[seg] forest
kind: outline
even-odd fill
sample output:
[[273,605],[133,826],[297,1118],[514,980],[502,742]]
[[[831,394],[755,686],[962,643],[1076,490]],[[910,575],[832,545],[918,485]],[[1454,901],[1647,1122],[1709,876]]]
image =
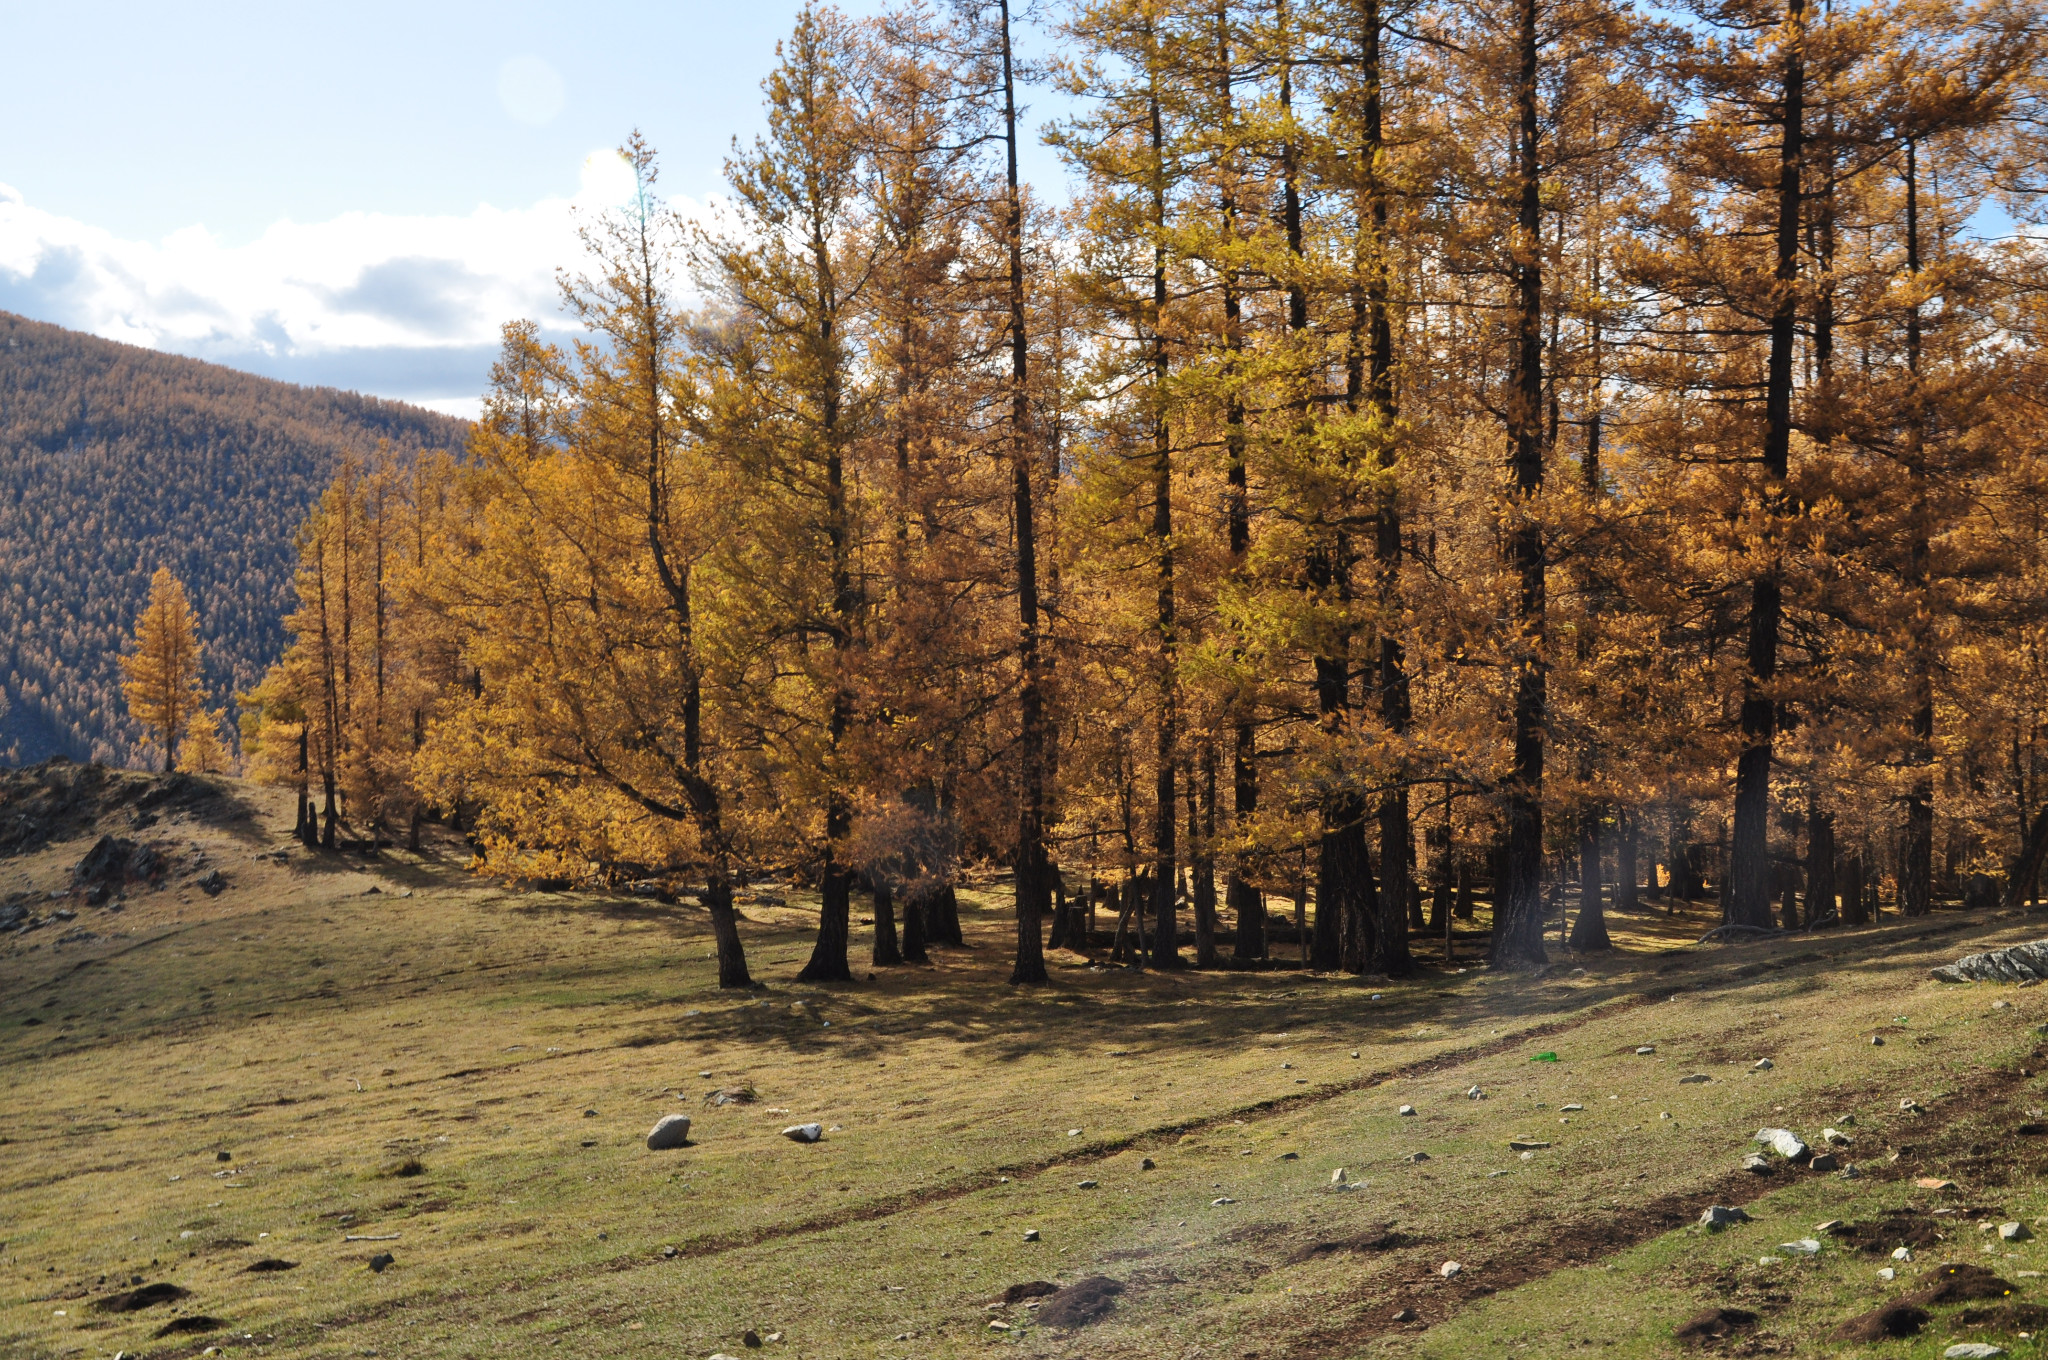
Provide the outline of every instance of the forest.
[[[715,926],[722,985],[749,985],[732,889],[771,870],[816,886],[822,905],[804,980],[850,978],[853,893],[871,896],[877,966],[947,940],[952,879],[965,862],[1008,866],[1016,878],[1015,984],[1044,982],[1046,950],[1091,942],[1135,967],[1246,966],[1266,957],[1395,978],[1487,898],[1493,964],[1608,948],[1607,913],[1717,894],[1728,938],[2033,894],[2047,847],[2048,259],[2037,221],[2048,123],[2043,11],[2006,0],[1694,0],[1655,9],[1602,0],[1095,0],[1049,16],[1051,60],[1018,62],[1007,3],[861,17],[807,7],[763,81],[766,133],[732,150],[722,205],[688,220],[663,203],[655,150],[635,135],[636,205],[584,220],[585,259],[564,262],[563,301],[587,337],[564,347],[511,323],[473,436],[450,455],[349,454],[303,527],[284,658],[245,698],[244,743],[261,777],[297,786],[308,843],[416,836],[423,819],[452,821],[493,872],[696,897]],[[1074,191],[1058,205],[1019,180],[1031,91],[1063,90],[1073,111],[1051,127]]]
[[213,706],[232,708],[235,692],[255,684],[285,646],[279,611],[291,595],[294,530],[325,485],[342,450],[389,442],[395,450],[461,446],[466,426],[431,412],[343,392],[299,388],[191,359],[123,345],[0,312],[0,696],[0,763],[23,764],[54,755],[124,764],[143,762],[142,727],[130,719],[120,699],[119,651],[158,567],[170,567],[191,588],[200,618],[206,686]]

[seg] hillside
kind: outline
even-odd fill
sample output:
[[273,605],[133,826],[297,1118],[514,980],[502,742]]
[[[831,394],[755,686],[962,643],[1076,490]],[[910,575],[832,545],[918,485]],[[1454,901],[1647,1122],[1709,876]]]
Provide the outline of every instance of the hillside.
[[[2047,1311],[2041,989],[1932,982],[1929,965],[2043,934],[2039,914],[1946,912],[1742,945],[1695,945],[1712,909],[1615,911],[1616,952],[1532,975],[1442,965],[1400,983],[1285,968],[1135,974],[1053,950],[1050,987],[1002,988],[1009,894],[1002,880],[969,881],[960,896],[968,947],[833,987],[790,984],[816,924],[816,894],[769,884],[743,895],[743,932],[765,988],[721,992],[701,908],[622,895],[530,891],[463,872],[460,845],[364,858],[297,846],[285,791],[229,781],[52,766],[0,778],[0,1105],[12,1113],[0,1133],[0,1353],[23,1357],[195,1355],[641,1357],[763,1356],[1334,1360],[1338,1357],[1825,1355],[1931,1360],[1953,1344],[1993,1344],[2027,1357]],[[94,895],[74,875],[104,834],[126,839],[151,876]],[[1794,1130],[1845,1168],[1767,1154],[1761,1174],[1742,1167],[1763,1125]],[[1909,1339],[1869,1344],[1837,1330],[1892,1306]],[[687,1147],[650,1151],[649,1126],[675,1112],[694,1118]],[[1744,1206],[1751,1220],[1712,1234],[1695,1224],[1709,1205]],[[823,1137],[803,1145],[781,1130],[814,1121]]]
[[128,764],[144,759],[120,698],[116,657],[160,564],[182,577],[202,621],[207,687],[216,706],[256,680],[282,649],[281,615],[292,575],[292,535],[344,449],[371,450],[381,438],[405,450],[460,445],[467,425],[429,411],[344,392],[299,387],[0,313],[0,763],[28,763],[56,753]]

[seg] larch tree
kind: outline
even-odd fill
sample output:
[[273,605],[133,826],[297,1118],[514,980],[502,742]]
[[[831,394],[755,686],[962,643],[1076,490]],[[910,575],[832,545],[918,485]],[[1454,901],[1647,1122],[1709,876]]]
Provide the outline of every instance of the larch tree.
[[166,567],[159,567],[152,576],[148,600],[137,622],[130,649],[122,656],[123,691],[130,715],[164,748],[163,768],[167,773],[176,767],[179,744],[194,716],[204,711],[205,695],[201,685],[201,657],[196,618],[181,581]]

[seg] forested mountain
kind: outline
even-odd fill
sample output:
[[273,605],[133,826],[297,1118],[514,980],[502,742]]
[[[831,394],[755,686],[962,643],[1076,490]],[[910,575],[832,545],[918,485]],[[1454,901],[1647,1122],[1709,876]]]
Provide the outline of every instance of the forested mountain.
[[461,445],[465,422],[408,406],[328,389],[303,388],[0,313],[0,733],[0,760],[19,764],[58,753],[130,764],[144,757],[120,696],[117,658],[158,566],[167,566],[186,583],[201,622],[207,692],[218,707],[258,679],[283,648],[281,613],[291,591],[294,534],[344,450],[371,451],[383,439],[400,451]]

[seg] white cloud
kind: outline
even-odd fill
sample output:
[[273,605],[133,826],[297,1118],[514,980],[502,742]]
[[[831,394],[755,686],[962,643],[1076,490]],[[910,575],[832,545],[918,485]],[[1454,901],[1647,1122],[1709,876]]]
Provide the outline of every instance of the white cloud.
[[129,343],[182,353],[299,382],[340,386],[472,414],[504,321],[526,316],[561,329],[556,269],[577,267],[583,252],[575,233],[578,213],[610,207],[631,191],[631,177],[614,152],[598,151],[586,158],[578,194],[510,210],[481,205],[465,216],[408,216],[354,212],[320,223],[279,222],[247,244],[229,245],[197,225],[152,242],[125,240],[102,228],[34,208],[9,186],[0,185],[0,308]]

